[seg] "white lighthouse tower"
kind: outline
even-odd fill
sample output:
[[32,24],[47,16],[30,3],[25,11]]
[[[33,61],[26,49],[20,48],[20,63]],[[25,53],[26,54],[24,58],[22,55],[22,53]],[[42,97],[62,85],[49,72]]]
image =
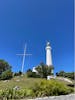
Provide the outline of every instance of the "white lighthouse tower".
[[46,49],[46,65],[51,66],[52,64],[52,60],[51,49],[50,42],[47,42]]

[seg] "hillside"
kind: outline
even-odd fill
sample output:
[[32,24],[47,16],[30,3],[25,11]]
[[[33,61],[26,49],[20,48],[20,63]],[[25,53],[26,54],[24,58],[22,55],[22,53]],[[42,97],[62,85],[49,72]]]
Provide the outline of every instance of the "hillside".
[[[13,88],[17,86],[21,88],[29,88],[33,86],[34,86],[35,83],[39,83],[38,84],[43,80],[44,80],[46,79],[36,78],[28,78],[24,75],[25,76],[19,76],[15,77],[10,80],[8,80],[0,81],[0,89]],[[66,84],[70,84],[68,82],[62,81],[62,83]],[[58,81],[61,81],[57,79],[55,79]]]
[[43,80],[45,79],[36,78],[38,79],[34,78],[28,78],[25,76],[18,76],[16,77],[15,77],[10,80],[0,81],[0,89],[13,88],[16,86],[19,86],[21,88],[25,88],[25,87],[29,88],[32,87],[35,83],[39,83],[42,79]]

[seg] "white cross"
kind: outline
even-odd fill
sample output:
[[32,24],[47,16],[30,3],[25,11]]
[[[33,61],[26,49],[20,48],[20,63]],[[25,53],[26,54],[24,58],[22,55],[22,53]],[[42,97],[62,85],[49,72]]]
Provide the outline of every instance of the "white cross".
[[23,56],[22,67],[22,74],[23,72],[25,60],[25,56],[31,56],[33,54],[26,54],[27,45],[25,43],[24,52],[23,54],[17,54],[15,55],[22,56]]

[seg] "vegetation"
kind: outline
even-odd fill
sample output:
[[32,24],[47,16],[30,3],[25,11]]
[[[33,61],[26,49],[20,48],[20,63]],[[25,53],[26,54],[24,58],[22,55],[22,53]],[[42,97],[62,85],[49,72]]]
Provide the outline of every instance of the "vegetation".
[[12,68],[11,67],[9,64],[7,64],[9,63],[3,60],[0,60],[0,74],[3,74],[1,73],[7,70]]
[[12,70],[7,70],[3,72],[2,71],[1,78],[3,80],[11,79],[13,76],[12,72],[10,71]]
[[39,78],[40,78],[40,75],[34,72],[33,73],[31,69],[28,69],[26,75],[27,73],[27,77]]
[[[70,85],[69,83],[69,85],[64,83],[65,82],[61,82],[55,79],[53,80],[46,80],[46,77],[49,75],[53,75],[52,70],[54,69],[53,66],[48,67],[48,66],[43,63],[42,63],[38,66],[36,67],[37,73],[31,71],[33,70],[29,69],[26,74],[22,75],[22,72],[20,71],[16,73],[14,73],[14,77],[13,78],[13,74],[11,70],[11,66],[5,61],[4,60],[0,60],[0,80],[1,78],[0,83],[0,99],[5,99],[3,98],[10,99],[16,99],[31,98],[40,97],[58,95],[64,95],[74,92],[73,86],[72,88]],[[55,74],[58,76],[62,76],[67,77],[73,79],[74,79],[74,75],[73,74],[75,73],[66,73],[63,71],[60,72]],[[20,87],[16,89],[15,87]],[[26,78],[29,77],[31,78]],[[12,80],[7,80],[10,79]]]
[[11,66],[8,64],[9,63],[3,60],[0,60],[0,78],[1,80],[10,79],[12,78],[13,74],[11,70]]
[[3,98],[8,99],[21,99],[34,95],[31,93],[33,93],[31,89],[25,89],[17,90],[11,89],[8,89],[4,90],[0,90],[0,99],[5,99]]
[[3,99],[4,97],[8,99],[18,99],[29,98],[42,97],[46,96],[50,96],[57,95],[55,96],[59,95],[63,95],[68,94],[73,92],[73,89],[68,87],[68,86],[65,85],[60,82],[53,80],[49,81],[45,80],[41,80],[43,81],[40,81],[39,85],[38,83],[33,84],[35,85],[29,88],[25,88],[25,87],[18,90],[12,89],[14,88],[10,89],[0,90],[0,99]]
[[16,76],[14,77],[10,80],[1,80],[0,83],[0,90],[11,89],[17,86],[23,89],[26,88],[24,87],[31,88],[33,86],[34,86],[35,83],[39,83],[38,84],[42,81],[40,80],[44,80],[45,79],[37,78],[38,79],[34,78],[27,78],[27,76],[25,75],[21,76]]
[[27,70],[27,75],[28,77],[41,78],[47,78],[48,75],[53,75],[52,70],[55,68],[52,66],[49,67],[43,63],[40,63],[40,65],[36,67],[36,69],[37,73],[33,72],[32,71],[31,69]]
[[21,76],[22,74],[22,72],[20,71],[15,73],[14,72],[14,76]]
[[60,76],[69,78],[73,80],[74,80],[75,75],[74,77],[75,73],[73,72],[69,72],[59,71],[61,72],[57,72],[56,75],[56,76]]
[[39,63],[41,64],[37,67],[36,68],[37,71],[41,78],[47,78],[48,75],[53,75],[52,71],[54,68],[55,67],[51,66],[50,67],[44,64],[45,63]]
[[60,82],[53,80],[50,81],[44,80],[43,81],[42,80],[40,84],[35,84],[35,86],[33,88],[34,94],[35,92],[36,97],[39,96],[37,97],[44,96],[52,96],[55,95],[53,96],[62,95],[68,94],[74,91],[73,90],[73,89],[68,87],[64,84]]

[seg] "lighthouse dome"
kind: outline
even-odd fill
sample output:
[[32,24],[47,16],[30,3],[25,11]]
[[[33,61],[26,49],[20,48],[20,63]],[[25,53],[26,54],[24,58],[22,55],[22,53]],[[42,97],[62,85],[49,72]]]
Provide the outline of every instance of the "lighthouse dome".
[[50,42],[47,42],[47,46],[50,46]]

